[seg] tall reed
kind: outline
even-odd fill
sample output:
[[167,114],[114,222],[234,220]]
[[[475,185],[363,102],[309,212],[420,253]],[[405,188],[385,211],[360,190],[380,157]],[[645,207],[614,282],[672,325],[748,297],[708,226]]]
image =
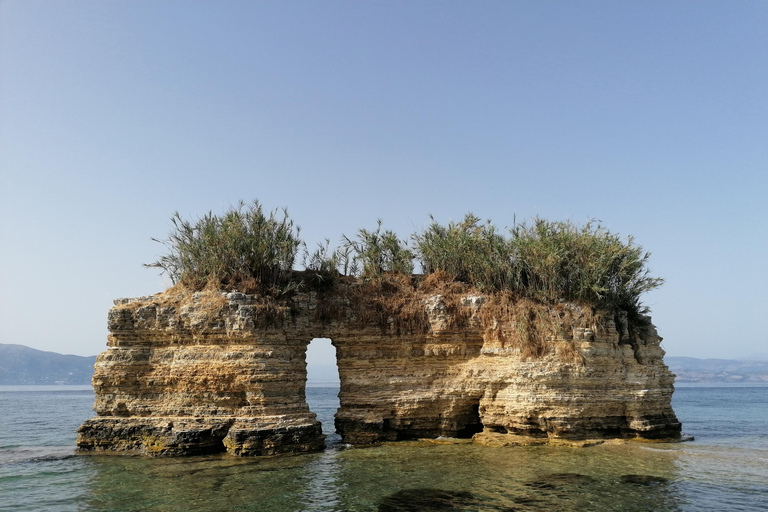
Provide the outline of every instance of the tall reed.
[[378,219],[376,229],[371,231],[364,229],[359,230],[356,238],[352,239],[344,235],[344,250],[354,255],[354,265],[361,273],[363,278],[372,278],[380,276],[385,273],[412,275],[414,254],[407,246],[406,242],[399,239],[393,231],[389,230],[382,231],[382,221]]
[[[211,284],[220,287],[276,295],[298,287],[308,280],[315,289],[329,289],[339,273],[371,279],[387,274],[411,276],[417,258],[425,274],[440,272],[453,281],[462,282],[488,293],[507,292],[519,298],[552,304],[562,301],[586,303],[600,308],[621,309],[634,313],[644,312],[640,299],[644,293],[661,285],[664,280],[651,276],[647,266],[649,255],[630,237],[622,238],[592,220],[581,226],[568,221],[555,222],[538,218],[516,225],[505,233],[471,213],[466,214],[462,221],[442,225],[433,218],[426,229],[412,235],[413,249],[393,231],[383,229],[381,219],[374,230],[360,229],[354,238],[344,236],[342,246],[332,251],[328,240],[310,253],[299,237],[299,231],[285,210],[265,213],[259,201],[248,204],[241,202],[222,215],[206,214],[195,222],[185,221],[178,212],[172,217],[173,229],[167,239],[158,241],[167,247],[168,253],[147,266],[160,268],[175,282],[197,290]],[[307,270],[303,278],[292,271],[300,248],[304,250],[304,265]]]
[[580,226],[570,222],[554,222],[539,218],[513,227],[507,236],[500,234],[490,221],[481,224],[480,219],[470,213],[461,222],[442,225],[434,220],[423,232],[413,235],[417,256],[425,273],[443,271],[456,280],[465,282],[483,291],[509,291],[522,298],[552,303],[562,300],[588,303],[599,307],[618,308],[634,312],[642,312],[640,295],[663,284],[663,279],[651,277],[647,264],[649,255],[629,237],[624,239],[592,221]]
[[531,222],[518,225],[511,229],[510,244],[513,264],[519,274],[517,281],[518,291],[530,298],[542,301],[568,300],[592,304],[599,307],[623,309],[641,313],[640,295],[663,284],[663,279],[651,276],[647,264],[650,255],[634,242],[632,237],[623,238],[591,220],[581,227],[569,221],[554,222],[535,217]]
[[515,274],[511,265],[510,248],[507,241],[488,220],[483,225],[478,217],[468,213],[460,223],[451,222],[446,226],[441,225],[432,218],[429,227],[422,232],[414,234],[412,238],[415,242],[417,257],[421,263],[424,273],[429,274],[441,270],[456,280],[468,283],[484,291],[502,290],[512,287]]
[[174,283],[180,283],[193,289],[200,289],[209,284],[232,289],[237,288],[274,294],[279,293],[290,283],[292,271],[298,251],[302,244],[299,234],[299,229],[289,217],[287,210],[266,212],[258,201],[247,204],[242,201],[221,216],[209,212],[195,222],[185,221],[177,211],[172,218],[173,229],[166,240],[155,240],[166,246],[168,253],[147,266],[159,268],[171,278]]

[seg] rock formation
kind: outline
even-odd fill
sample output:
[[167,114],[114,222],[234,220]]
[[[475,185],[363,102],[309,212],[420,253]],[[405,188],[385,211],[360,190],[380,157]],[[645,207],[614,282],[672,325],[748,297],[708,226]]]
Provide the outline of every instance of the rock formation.
[[156,296],[116,300],[108,316],[109,349],[98,356],[93,379],[96,417],[80,426],[77,443],[80,451],[114,451],[162,455],[228,452],[237,455],[263,455],[323,449],[321,426],[305,402],[306,347],[313,338],[330,338],[336,348],[341,386],[336,428],[346,443],[364,443],[438,437],[472,437],[486,444],[551,443],[583,444],[611,438],[659,440],[678,440],[681,428],[670,406],[674,377],[663,363],[659,337],[650,322],[629,321],[623,312],[601,312],[566,303],[548,307],[517,303],[504,296],[440,290],[419,293],[396,290],[371,297],[359,279],[340,282],[329,292],[300,292],[281,302],[250,295],[212,291],[173,295],[173,290]]

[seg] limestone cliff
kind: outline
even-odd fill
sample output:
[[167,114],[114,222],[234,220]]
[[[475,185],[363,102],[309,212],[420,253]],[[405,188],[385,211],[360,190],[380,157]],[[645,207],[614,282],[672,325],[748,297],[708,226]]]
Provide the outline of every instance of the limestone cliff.
[[167,293],[156,296],[117,300],[108,317],[109,349],[98,356],[93,379],[96,417],[79,427],[77,444],[81,451],[138,452],[148,454],[185,454],[227,451],[236,455],[263,455],[323,449],[321,427],[305,402],[306,347],[313,338],[331,338],[336,348],[341,386],[336,428],[347,443],[366,443],[430,437],[472,437],[484,443],[582,443],[606,438],[679,440],[680,426],[670,406],[674,377],[663,363],[659,337],[650,322],[631,325],[622,312],[596,312],[565,303],[554,307],[525,308],[501,297],[466,293],[392,293],[386,305],[367,296],[358,281],[344,281],[327,293],[306,292],[278,302],[240,293],[200,292],[187,296]]

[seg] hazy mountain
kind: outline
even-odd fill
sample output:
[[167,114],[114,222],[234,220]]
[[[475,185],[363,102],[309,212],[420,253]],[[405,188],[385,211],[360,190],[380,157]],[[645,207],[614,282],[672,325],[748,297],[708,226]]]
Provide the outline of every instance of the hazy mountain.
[[[90,385],[96,356],[87,357],[72,355],[64,355],[53,352],[42,351],[21,345],[0,343],[0,385],[44,385],[53,384]],[[768,362],[757,358],[749,360],[703,359],[687,357],[668,357],[664,358],[671,371],[677,375],[676,383],[768,383]],[[336,365],[310,362],[308,366],[308,386],[338,386],[338,371]]]
[[[87,357],[72,355],[64,355],[53,352],[42,351],[21,345],[0,343],[0,385],[46,385],[51,384],[86,385],[90,384],[96,356]],[[336,364],[326,364],[310,362],[308,366],[308,386],[338,386],[339,380]]]
[[755,360],[700,359],[688,357],[665,357],[665,361],[671,371],[677,375],[676,383],[736,383],[740,382],[757,383],[768,383],[768,362]]
[[743,357],[739,357],[738,360],[743,361],[755,361],[768,362],[768,353],[753,353],[747,355]]
[[54,384],[83,385],[90,385],[96,356],[87,357],[72,355],[64,355],[53,352],[42,351],[21,345],[0,343],[0,385],[50,385]]

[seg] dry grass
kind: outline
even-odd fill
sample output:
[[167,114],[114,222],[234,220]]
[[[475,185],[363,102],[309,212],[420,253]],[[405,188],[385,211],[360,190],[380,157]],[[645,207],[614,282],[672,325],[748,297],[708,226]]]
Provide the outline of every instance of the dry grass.
[[451,276],[442,270],[438,270],[426,276],[422,276],[418,283],[418,289],[425,294],[434,295],[451,295],[470,294],[475,290],[468,284],[454,280]]
[[574,341],[570,340],[571,341],[564,341],[556,345],[556,355],[560,361],[577,365],[583,365],[587,362],[584,356],[578,349]]
[[383,332],[394,333],[398,335],[409,333],[427,333],[431,327],[425,308],[425,299],[441,294],[450,323],[449,328],[458,329],[466,327],[472,313],[471,309],[462,305],[462,298],[472,294],[472,288],[465,284],[451,280],[445,273],[437,272],[428,276],[407,276],[395,273],[384,274],[374,279],[363,279],[352,277],[340,277],[337,285],[330,291],[319,294],[318,306],[315,316],[317,320],[326,323],[332,321],[349,321],[351,325],[358,327],[378,326]]
[[[441,295],[449,323],[448,328],[457,331],[468,328],[475,312],[461,301],[469,295],[483,295],[488,299],[477,311],[476,320],[487,338],[509,348],[517,348],[524,360],[536,360],[553,353],[560,361],[583,365],[584,359],[573,337],[573,328],[601,329],[602,319],[593,307],[563,302],[552,304],[519,297],[511,292],[482,293],[468,284],[456,281],[444,272],[438,271],[426,276],[407,276],[400,274],[384,274],[372,280],[348,276],[338,277],[334,286],[319,292],[315,320],[323,323],[338,322],[355,328],[378,327],[382,333],[401,335],[428,333],[431,327],[424,305],[427,298]],[[186,306],[191,306],[190,311],[199,330],[216,322],[232,304],[213,279],[203,290],[198,291],[183,284],[178,284],[146,300],[138,300],[115,306],[134,309],[153,304],[160,308],[172,308],[179,312]],[[278,298],[268,294],[249,295],[247,304],[256,310],[255,325],[259,328],[281,326],[291,313],[289,297]]]
[[377,326],[384,332],[392,332],[398,335],[408,333],[424,333],[428,331],[430,324],[419,293],[414,285],[414,278],[397,274],[385,274],[376,279],[368,280],[355,280],[351,285],[337,288],[342,296],[344,304],[350,309],[352,316],[351,320],[352,324],[359,327],[372,326]]
[[[373,281],[347,277],[341,279],[333,291],[320,295],[315,319],[325,322],[336,321],[349,322],[349,326],[362,327],[378,326],[383,332],[399,335],[429,332],[430,324],[425,309],[425,300],[436,295],[441,295],[449,321],[448,329],[459,330],[468,327],[473,315],[472,309],[462,304],[462,300],[469,295],[480,295],[479,291],[464,283],[454,281],[446,274],[438,271],[427,276],[410,277],[395,274],[385,275]],[[598,331],[602,318],[590,307],[564,303],[552,305],[517,297],[508,291],[485,295],[489,300],[479,308],[477,315],[485,335],[507,347],[519,348],[522,359],[539,359],[553,352],[561,361],[582,364],[584,360],[573,338],[573,328],[582,327]]]
[[449,329],[461,329],[467,327],[472,316],[472,310],[462,304],[462,299],[467,296],[479,293],[476,289],[465,283],[454,280],[445,272],[439,270],[424,277],[419,284],[418,290],[421,292],[423,298],[438,295],[442,296],[444,305],[449,319]]
[[516,299],[511,293],[498,293],[491,296],[490,300],[480,309],[480,318],[487,335],[492,339],[499,342],[504,347],[508,346],[520,348],[522,359],[540,358],[545,355],[549,346],[548,341],[555,335],[552,323],[544,305],[534,303],[526,299]]
[[159,307],[173,307],[177,310],[184,306],[194,306],[201,315],[212,316],[219,314],[221,310],[228,302],[222,291],[215,282],[209,281],[207,285],[201,290],[196,290],[181,283],[176,284],[167,290],[154,296]]
[[578,306],[570,303],[561,303],[553,305],[517,298],[510,293],[497,293],[490,296],[489,300],[480,310],[479,315],[487,336],[505,346],[519,347],[522,359],[539,359],[554,350],[561,360],[576,363],[583,363],[583,357],[577,348],[572,336],[575,327],[584,327],[596,330],[600,328],[601,319],[591,307]]

